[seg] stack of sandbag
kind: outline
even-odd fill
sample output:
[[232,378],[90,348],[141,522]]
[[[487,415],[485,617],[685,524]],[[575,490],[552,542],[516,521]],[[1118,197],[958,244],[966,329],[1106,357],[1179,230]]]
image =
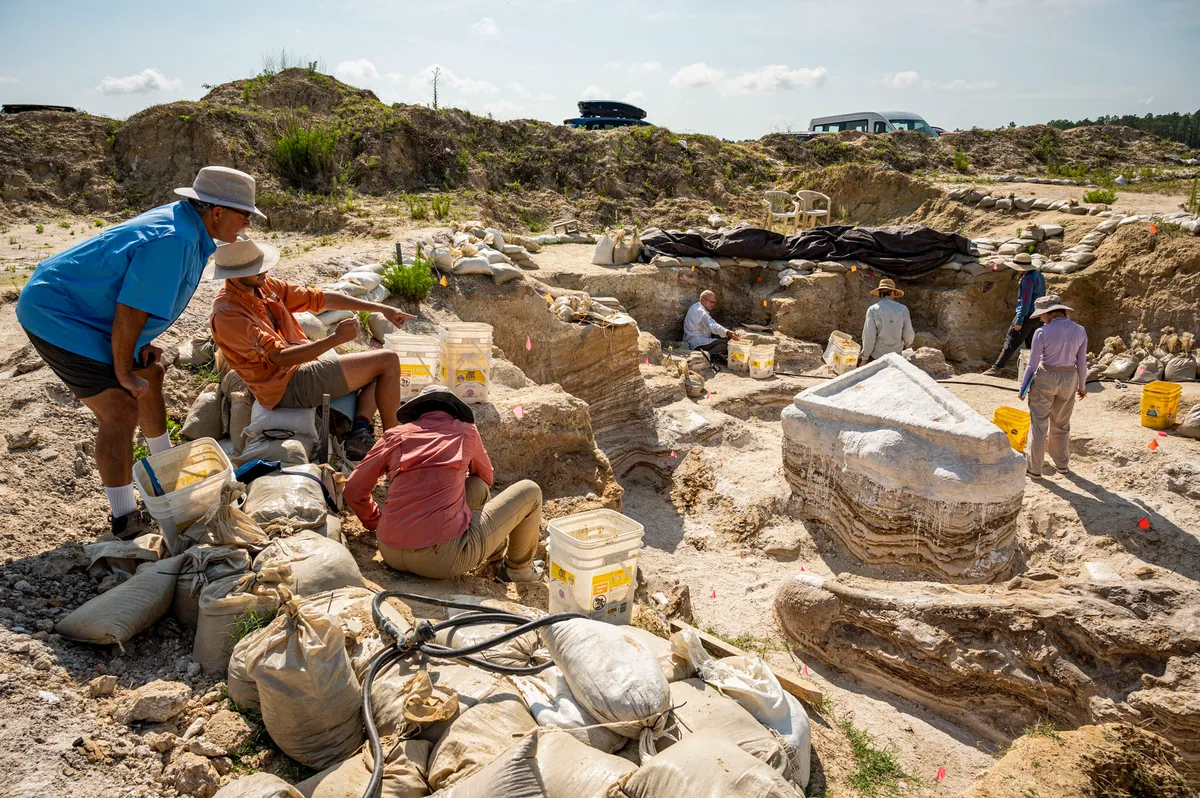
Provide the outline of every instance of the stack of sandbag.
[[1089,364],[1087,379],[1092,380],[1102,377],[1115,358],[1127,349],[1121,336],[1112,336],[1105,339],[1104,345],[1098,357],[1094,357],[1089,354],[1088,360]]
[[281,462],[286,466],[307,464],[316,453],[318,438],[316,408],[281,408],[269,409],[254,400],[251,409],[250,422],[242,429],[242,440],[237,455],[231,459],[238,465],[256,459]]
[[641,242],[636,232],[629,230],[623,230],[619,229],[611,233],[606,233],[600,237],[596,244],[592,260],[593,264],[609,266],[618,265],[628,265],[637,261],[641,254]]
[[257,554],[269,541],[268,536],[257,523],[240,509],[235,502],[245,493],[245,484],[232,482],[223,486],[219,503],[199,520],[188,526],[179,537],[178,545],[180,552],[193,545],[222,546],[234,546],[246,549],[252,554]]
[[[309,529],[318,529],[325,525],[330,512],[340,509],[345,477],[327,465],[305,464],[287,466],[277,472],[258,477],[250,484],[242,510],[268,533],[274,535]],[[333,500],[334,506],[330,507],[329,500]]]
[[247,633],[261,627],[263,622],[274,617],[282,601],[290,594],[287,588],[291,581],[290,571],[287,566],[233,575],[216,580],[202,590],[198,604],[197,624],[193,644],[192,658],[207,674],[225,674],[233,648]]
[[[537,265],[527,248],[512,237],[508,237],[496,228],[485,227],[478,220],[460,223],[450,234],[450,246],[435,248],[432,255],[435,265],[455,275],[490,275],[498,285],[523,276],[522,268],[535,269]],[[531,239],[525,239],[529,243],[538,246]]]
[[310,530],[303,530],[293,535],[272,540],[253,561],[253,571],[258,572],[286,568],[291,578],[286,582],[290,591],[299,596],[309,596],[346,587],[365,587],[362,575],[352,555],[344,545]]
[[636,323],[636,321],[613,302],[608,303],[602,302],[582,292],[558,295],[550,304],[550,312],[562,322],[582,322],[600,326],[616,326]]
[[174,599],[177,577],[184,558],[180,555],[155,562],[144,563],[130,579],[91,599],[70,613],[56,624],[54,630],[57,634],[73,640],[105,645],[114,644],[121,645],[151,626],[169,610]]
[[[1163,377],[1166,381],[1175,382],[1193,381],[1197,379],[1198,365],[1194,355],[1194,334],[1187,332],[1176,335],[1174,328],[1164,328],[1164,336],[1160,343],[1160,347],[1164,352],[1164,373]],[[1170,335],[1165,334],[1170,329]]]

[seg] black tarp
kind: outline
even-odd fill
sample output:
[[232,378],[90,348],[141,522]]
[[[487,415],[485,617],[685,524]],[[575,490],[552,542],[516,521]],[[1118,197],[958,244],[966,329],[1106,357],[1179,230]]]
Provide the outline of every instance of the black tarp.
[[818,227],[790,236],[759,228],[742,228],[725,233],[706,236],[696,233],[650,229],[640,234],[643,250],[653,254],[690,257],[733,257],[763,260],[857,260],[887,275],[908,280],[934,270],[955,255],[969,253],[969,239],[956,233],[943,233],[921,225],[913,225],[870,228],[843,225]]

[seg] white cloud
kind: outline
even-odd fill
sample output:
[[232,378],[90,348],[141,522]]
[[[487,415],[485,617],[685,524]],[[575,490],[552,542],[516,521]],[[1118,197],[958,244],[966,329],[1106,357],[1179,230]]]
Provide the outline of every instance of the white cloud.
[[1154,96],[1151,96],[1141,101],[1141,104],[1148,106],[1154,102],[1155,98]]
[[725,79],[725,71],[709,67],[705,62],[699,62],[681,68],[673,75],[669,81],[671,85],[694,88],[712,85]]
[[500,35],[500,31],[494,19],[490,17],[483,17],[469,27],[473,35],[478,38],[495,38]]
[[435,70],[440,68],[439,89],[449,87],[465,94],[499,93],[498,87],[487,81],[460,77],[451,70],[436,63],[428,66],[408,81],[413,91],[428,91],[432,88],[431,83]]
[[827,71],[824,67],[812,68],[789,69],[786,65],[768,65],[754,71],[745,73],[727,81],[722,88],[724,94],[769,93],[794,90],[798,88],[807,89],[820,88],[827,80]]
[[508,100],[502,99],[487,103],[483,107],[484,111],[492,116],[510,118],[514,117],[520,109],[519,105]]
[[923,85],[927,88],[943,91],[980,90],[993,89],[998,85],[996,81],[967,81],[963,79],[955,79],[947,83],[944,83],[931,80],[924,81]]
[[662,64],[656,61],[648,61],[644,62],[636,63],[629,68],[634,72],[644,72],[642,73],[656,72],[662,69]]
[[18,78],[11,76],[6,76],[0,75],[0,85],[5,85],[16,84],[21,82]]
[[512,82],[507,85],[508,90],[514,94],[524,98],[528,98],[532,96],[531,92],[519,82]]
[[903,71],[887,75],[880,83],[884,86],[897,89],[907,88],[916,85],[920,79],[919,73],[915,71]]
[[647,99],[645,94],[643,92],[634,90],[626,93],[623,98],[623,102],[634,104],[642,103]]
[[340,79],[349,82],[359,82],[369,80],[377,80],[380,76],[374,64],[369,59],[361,58],[355,60],[339,62],[336,66],[333,73]]
[[581,98],[587,100],[608,99],[609,93],[607,89],[591,84],[584,89],[581,93]]
[[178,79],[169,79],[162,72],[155,68],[148,68],[139,73],[123,77],[117,77],[105,76],[95,90],[105,94],[127,94],[146,93],[162,90],[174,90],[182,87],[182,81]]

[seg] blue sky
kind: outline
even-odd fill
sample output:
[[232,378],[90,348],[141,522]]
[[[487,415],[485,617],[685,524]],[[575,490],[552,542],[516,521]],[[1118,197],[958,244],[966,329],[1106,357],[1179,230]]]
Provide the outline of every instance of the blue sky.
[[774,130],[804,129],[812,116],[868,109],[910,109],[943,128],[1021,124],[1110,113],[1194,111],[1200,106],[1200,0],[816,0],[713,2],[709,0],[544,0],[401,2],[378,0],[300,0],[219,4],[0,0],[0,101],[71,104],[120,119],[152,104],[204,96],[203,86],[248,77],[262,69],[263,55],[281,48],[322,60],[325,70],[390,102],[430,102],[429,72],[435,64],[444,70],[440,102],[503,119],[529,117],[557,122],[574,115],[578,98],[628,99],[647,109],[650,121],[684,132],[702,132],[735,139],[758,137]]

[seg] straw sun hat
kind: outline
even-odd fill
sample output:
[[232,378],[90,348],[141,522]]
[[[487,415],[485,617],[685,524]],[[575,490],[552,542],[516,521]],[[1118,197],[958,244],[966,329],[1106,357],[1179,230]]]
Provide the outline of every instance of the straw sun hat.
[[893,280],[884,277],[876,288],[869,292],[873,295],[878,296],[882,290],[887,290],[891,291],[893,296],[899,297],[904,295],[904,291],[897,288]]

